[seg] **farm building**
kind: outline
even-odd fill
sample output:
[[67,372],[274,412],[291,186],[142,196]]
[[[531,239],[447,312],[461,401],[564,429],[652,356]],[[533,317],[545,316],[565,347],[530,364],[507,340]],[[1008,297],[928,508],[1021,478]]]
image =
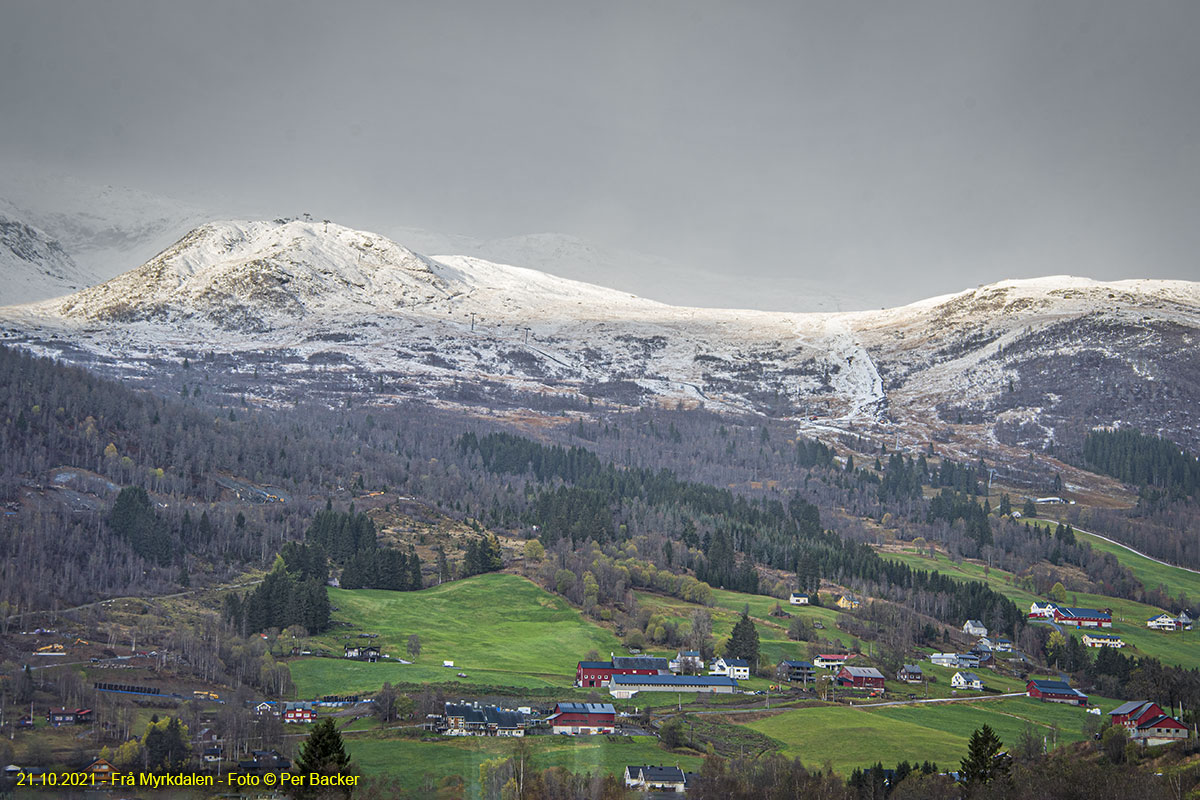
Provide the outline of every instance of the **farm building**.
[[1084,645],[1089,647],[1098,648],[1105,647],[1120,648],[1125,646],[1125,642],[1117,635],[1110,634],[1090,633],[1083,634],[1082,639]]
[[630,765],[625,768],[624,778],[625,785],[629,788],[645,791],[684,793],[686,786],[687,780],[685,775],[678,766],[650,766]]
[[792,592],[789,597],[789,603],[792,605],[808,605],[810,601],[809,594]]
[[610,661],[602,662],[580,661],[577,666],[576,686],[585,687],[607,686],[613,677],[619,675],[660,675],[669,673],[669,662],[666,658],[648,657],[614,657]]
[[924,679],[924,675],[921,669],[918,665],[912,665],[904,664],[897,674],[897,681],[908,683],[921,683]]
[[1188,738],[1188,727],[1167,714],[1157,703],[1139,700],[1125,703],[1109,712],[1114,726],[1122,726],[1129,732],[1131,739],[1145,745],[1163,744]]
[[611,734],[615,732],[615,710],[612,704],[560,702],[556,706],[554,712],[546,719],[551,725],[554,734],[569,734],[574,735]]
[[951,679],[951,686],[956,689],[965,689],[981,691],[985,688],[982,681],[974,672],[956,672]]
[[875,667],[866,667],[843,666],[836,676],[837,683],[842,686],[857,688],[878,689],[883,689],[885,678]]
[[1054,609],[1053,618],[1055,622],[1064,625],[1071,625],[1078,628],[1086,627],[1097,628],[1112,628],[1112,620],[1111,613],[1095,609],[1083,608],[1072,608],[1059,606]]
[[1041,680],[1035,679],[1027,682],[1027,696],[1039,699],[1045,702],[1053,702],[1086,706],[1088,700],[1087,695],[1069,686],[1065,681],[1053,680]]
[[802,682],[806,683],[815,679],[815,668],[813,664],[807,661],[785,660],[779,663],[776,673],[778,679],[793,682]]
[[736,679],[725,676],[641,675],[613,675],[609,685],[609,691],[614,697],[627,699],[642,691],[659,691],[733,694],[737,687]]
[[442,720],[442,733],[453,736],[494,736],[523,737],[528,724],[527,716],[519,710],[504,709],[494,706],[482,706],[472,703],[446,703]]
[[705,665],[700,653],[694,650],[678,651],[676,658],[668,662],[668,668],[671,673],[677,674],[683,672],[693,673],[698,673],[703,670]]
[[712,664],[709,675],[724,675],[732,678],[747,679],[750,677],[750,667],[748,662],[742,659],[728,658],[721,657],[715,660]]

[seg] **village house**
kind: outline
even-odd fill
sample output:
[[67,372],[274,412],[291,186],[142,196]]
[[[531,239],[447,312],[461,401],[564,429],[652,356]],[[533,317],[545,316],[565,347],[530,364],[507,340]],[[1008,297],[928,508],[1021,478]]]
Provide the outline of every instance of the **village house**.
[[241,771],[251,774],[286,771],[291,769],[291,761],[275,750],[254,750],[251,759],[239,761],[238,766]]
[[379,660],[381,656],[379,647],[374,645],[361,646],[357,645],[345,644],[344,658],[365,661],[373,663]]
[[924,678],[924,674],[918,665],[912,665],[904,664],[897,674],[897,681],[901,682],[918,684],[923,682]]
[[836,604],[840,608],[849,610],[859,608],[861,605],[861,601],[854,595],[849,592],[838,597]]
[[980,691],[984,690],[984,685],[981,679],[973,672],[956,672],[951,679],[951,686],[956,689],[964,689]]
[[715,660],[711,666],[709,675],[721,675],[739,679],[748,679],[750,676],[750,667],[748,662],[742,659],[728,658],[721,657]]
[[854,657],[854,654],[820,654],[813,660],[813,664],[817,667],[824,669],[839,669],[850,659]]
[[1086,608],[1073,608],[1057,606],[1054,611],[1053,618],[1055,622],[1061,625],[1069,625],[1079,628],[1087,627],[1096,628],[1112,628],[1112,622],[1111,612]]
[[473,703],[446,703],[444,707],[443,722],[443,733],[452,736],[478,736],[523,737],[529,724],[526,714],[519,710],[504,709],[494,706],[483,706]]
[[612,678],[617,675],[661,675],[669,673],[669,662],[666,658],[648,657],[612,657],[610,661],[605,662],[593,661],[580,661],[577,666],[576,687],[589,687],[608,686]]
[[686,776],[678,766],[650,766],[630,765],[625,768],[624,777],[625,785],[629,788],[644,791],[650,791],[684,793],[686,786]]
[[733,694],[737,687],[736,679],[725,676],[647,675],[614,675],[609,684],[610,695],[622,699],[628,699],[643,691],[656,691]]
[[87,709],[79,708],[71,710],[64,708],[50,708],[47,714],[47,720],[50,725],[56,727],[63,725],[88,724],[92,721],[93,713],[91,709]]
[[556,705],[554,712],[546,719],[551,725],[553,734],[583,735],[610,734],[615,733],[615,707],[611,704],[561,702]]
[[808,605],[810,601],[809,594],[803,593],[791,592],[789,598],[789,603],[792,605]]
[[317,715],[314,710],[307,708],[293,708],[286,710],[283,714],[283,723],[312,723],[316,721]]
[[253,706],[254,712],[259,715],[270,714],[277,716],[279,716],[281,712],[276,701],[262,701]]
[[989,631],[984,624],[978,620],[969,619],[964,624],[962,630],[965,635],[976,637],[986,637]]
[[1126,645],[1119,635],[1095,633],[1088,632],[1083,634],[1082,639],[1083,644],[1088,647],[1098,648],[1105,647],[1120,648]]
[[1057,605],[1051,602],[1040,603],[1035,601],[1031,605],[1030,610],[1028,614],[1028,618],[1037,618],[1052,619]]
[[214,746],[207,748],[203,751],[202,759],[205,764],[215,764],[221,762],[223,755],[223,747],[220,745],[214,745]]
[[778,664],[776,674],[778,679],[793,682],[799,682],[806,683],[815,679],[815,667],[811,662],[795,660],[783,660]]
[[1034,679],[1027,682],[1027,696],[1038,699],[1044,702],[1051,702],[1086,706],[1088,701],[1087,695],[1071,687],[1065,681],[1055,680]]
[[930,656],[931,662],[936,665],[964,669],[972,669],[980,667],[981,659],[979,653],[935,653]]
[[700,653],[694,650],[678,651],[675,658],[668,662],[668,668],[671,673],[679,674],[685,672],[696,674],[703,670],[705,665]]
[[115,775],[120,773],[106,760],[98,758],[86,767],[84,768],[83,772],[91,776],[95,784],[108,783],[112,781]]
[[841,668],[836,677],[838,685],[847,687],[883,690],[885,678],[875,667],[858,667],[846,665]]
[[1177,630],[1179,626],[1177,618],[1165,613],[1161,613],[1147,620],[1146,625],[1149,628],[1158,630],[1173,631]]

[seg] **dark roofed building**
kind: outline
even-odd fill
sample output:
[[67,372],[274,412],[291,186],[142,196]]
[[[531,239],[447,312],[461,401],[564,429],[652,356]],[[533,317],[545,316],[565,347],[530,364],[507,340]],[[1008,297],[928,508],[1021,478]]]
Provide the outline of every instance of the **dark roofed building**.
[[445,728],[444,732],[448,735],[523,736],[528,723],[526,715],[520,711],[504,709],[494,706],[481,706],[476,704],[458,703],[446,703],[444,715]]
[[1088,701],[1087,695],[1069,686],[1065,681],[1057,680],[1035,680],[1027,682],[1027,695],[1041,700],[1045,702],[1054,702],[1086,706]]
[[645,675],[617,675],[612,678],[609,689],[612,696],[626,699],[634,696],[640,691],[703,692],[731,694],[738,688],[736,679],[723,676]]
[[792,682],[807,682],[815,679],[815,666],[808,661],[790,660],[784,660],[777,666],[777,678]]
[[686,778],[680,767],[670,766],[651,766],[631,765],[626,767],[624,775],[624,782],[627,787],[642,790],[651,790],[681,793],[686,789]]
[[551,723],[553,734],[610,734],[615,732],[615,709],[612,704],[561,702],[556,705],[554,713],[546,720]]

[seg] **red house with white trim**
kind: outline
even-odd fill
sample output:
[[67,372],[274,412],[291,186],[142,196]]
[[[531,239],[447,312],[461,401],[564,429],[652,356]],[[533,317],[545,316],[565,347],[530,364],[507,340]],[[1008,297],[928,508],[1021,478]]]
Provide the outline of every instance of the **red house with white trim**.
[[293,708],[284,712],[282,720],[286,723],[312,723],[316,721],[317,715],[315,711],[307,708]]

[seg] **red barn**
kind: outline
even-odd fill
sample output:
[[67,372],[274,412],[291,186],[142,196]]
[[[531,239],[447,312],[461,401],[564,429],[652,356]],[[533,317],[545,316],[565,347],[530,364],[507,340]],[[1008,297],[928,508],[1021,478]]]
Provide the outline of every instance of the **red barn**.
[[558,703],[553,714],[548,718],[554,734],[611,734],[615,732],[615,707],[611,704],[581,703]]
[[583,687],[607,686],[614,675],[665,675],[669,672],[667,659],[655,657],[614,657],[610,662],[584,661],[578,662],[577,669],[576,686]]
[[1157,703],[1139,700],[1127,702],[1108,713],[1112,718],[1112,724],[1122,726],[1131,731],[1136,729],[1139,724],[1165,715],[1164,711]]
[[1112,628],[1112,618],[1111,613],[1095,609],[1081,608],[1071,608],[1055,606],[1053,613],[1053,619],[1058,623],[1077,627]]
[[869,667],[843,666],[837,674],[836,678],[839,685],[857,688],[883,689],[885,678],[875,667]]
[[1087,695],[1071,687],[1065,681],[1049,680],[1030,680],[1027,684],[1027,696],[1039,699],[1045,702],[1054,702],[1086,706],[1088,701]]

